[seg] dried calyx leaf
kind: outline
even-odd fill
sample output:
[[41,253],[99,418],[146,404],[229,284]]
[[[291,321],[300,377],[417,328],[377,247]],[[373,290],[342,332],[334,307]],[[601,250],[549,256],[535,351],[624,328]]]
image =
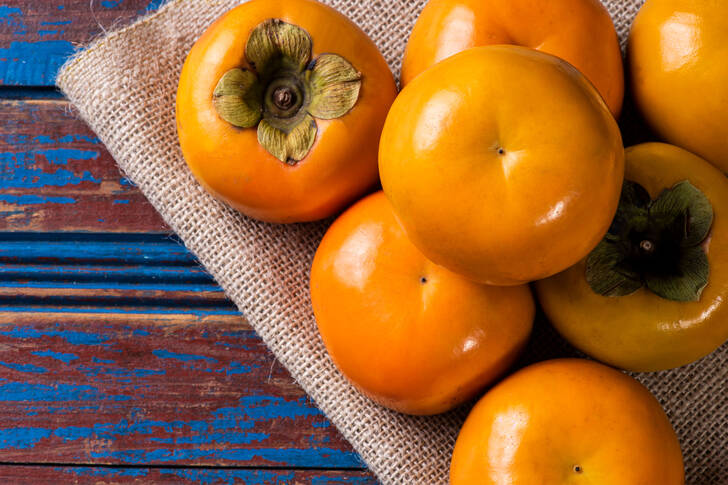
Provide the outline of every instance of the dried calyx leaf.
[[312,93],[312,99],[308,111],[314,116],[321,119],[334,119],[344,115],[353,108],[358,99],[361,86],[361,74],[343,57],[333,54],[324,54],[317,59],[310,76],[309,81]]
[[278,70],[289,70],[295,72],[302,72],[310,60],[312,49],[312,41],[308,33],[301,28],[278,19],[268,19],[256,27],[251,33],[245,48],[245,55],[249,63],[263,79],[273,77]]
[[243,128],[255,127],[262,116],[261,89],[255,74],[250,71],[241,69],[234,69],[225,73],[218,83],[213,94],[213,104],[221,118],[235,126]]
[[665,224],[669,224],[682,216],[684,230],[685,232],[682,244],[686,247],[697,245],[706,238],[713,222],[713,211],[709,201],[700,190],[687,181],[683,181],[670,189],[666,189],[650,207],[650,218]]
[[289,132],[285,132],[273,126],[265,119],[260,122],[257,133],[259,143],[263,146],[275,157],[292,165],[297,161],[303,159],[309,151],[314,143],[317,131],[317,126],[311,115],[305,115],[304,119],[299,123]]
[[594,292],[604,296],[626,296],[640,289],[643,285],[641,277],[637,272],[624,268],[619,268],[624,259],[623,251],[618,245],[611,241],[603,240],[592,252],[587,259],[586,274],[587,281]]
[[664,190],[656,200],[652,201],[644,187],[630,181],[625,181],[617,214],[606,236],[587,258],[586,269],[586,279],[593,291],[604,296],[623,296],[631,294],[644,286],[662,298],[677,301],[697,301],[708,282],[710,269],[708,259],[701,245],[709,234],[713,218],[712,206],[706,196],[688,181],[681,182],[669,189]]
[[257,26],[251,33],[245,46],[245,55],[248,63],[256,72],[240,68],[230,70],[220,79],[213,95],[213,105],[222,119],[240,128],[252,128],[258,125],[258,142],[271,154],[283,162],[294,165],[308,154],[315,140],[317,129],[315,118],[324,119],[334,119],[346,115],[356,104],[360,95],[362,76],[347,60],[337,54],[324,54],[311,63],[313,41],[306,30],[278,19],[268,19]]
[[647,225],[649,217],[649,207],[651,203],[651,198],[649,194],[641,185],[629,181],[625,181],[622,188],[620,202],[615,216],[609,229],[608,234],[622,237],[627,232],[633,230],[644,230]]
[[688,247],[679,253],[679,260],[675,262],[675,271],[662,273],[654,272],[645,274],[645,283],[647,288],[662,298],[675,301],[698,301],[703,290],[708,283],[709,271],[709,262],[703,249],[699,246]]

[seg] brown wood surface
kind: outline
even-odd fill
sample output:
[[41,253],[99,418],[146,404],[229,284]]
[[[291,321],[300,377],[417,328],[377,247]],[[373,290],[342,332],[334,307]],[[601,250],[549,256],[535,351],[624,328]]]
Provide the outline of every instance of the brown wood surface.
[[20,466],[18,467],[0,467],[0,482],[15,485],[55,485],[69,483],[76,485],[147,485],[151,483],[162,485],[184,485],[193,484],[218,485],[377,485],[377,481],[365,472],[357,471],[303,470],[265,470],[255,469],[243,470],[191,468],[182,469],[160,468],[110,468],[88,467],[37,467]]
[[62,100],[36,100],[14,101],[0,101],[0,231],[28,231],[169,232],[168,228],[144,197],[120,172],[112,158],[92,131],[74,115],[67,102]]
[[78,46],[85,44],[106,31],[126,24],[142,15],[156,10],[163,0],[5,0],[0,7],[0,86],[43,87],[52,87],[59,68]]
[[0,6],[0,484],[108,483],[373,485],[377,483],[348,444],[282,368],[215,283],[180,244],[140,192],[121,174],[100,140],[75,114],[53,85],[58,68],[80,46],[100,34],[157,9],[162,0],[9,0]]
[[0,461],[20,463],[59,463],[161,465],[230,465],[252,467],[287,467],[350,468],[362,465],[349,446],[281,366],[239,315],[210,315],[95,313],[0,313]]

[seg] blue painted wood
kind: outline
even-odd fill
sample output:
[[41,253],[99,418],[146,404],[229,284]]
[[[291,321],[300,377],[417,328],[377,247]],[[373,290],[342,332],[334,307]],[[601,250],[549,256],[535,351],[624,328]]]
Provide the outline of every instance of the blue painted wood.
[[[81,123],[75,120],[53,85],[57,69],[76,47],[116,22],[126,22],[160,6],[160,0],[11,0],[0,6],[0,231],[22,231],[17,233],[0,232],[0,462],[62,464],[119,464],[133,468],[0,466],[0,483],[152,483],[341,484],[372,485],[376,483],[354,452],[279,365],[210,278],[199,269],[191,254],[161,234],[127,234],[61,233],[57,231],[169,231],[141,196],[119,173],[100,141]],[[240,465],[258,469],[232,470],[142,467],[145,465]],[[310,467],[335,470],[299,470]]]
[[232,306],[214,306],[198,305],[193,302],[174,302],[170,305],[163,301],[156,301],[150,304],[136,301],[129,302],[128,306],[118,305],[115,300],[105,305],[92,300],[86,304],[79,303],[68,297],[62,304],[54,305],[44,300],[37,304],[4,305],[0,307],[0,311],[9,314],[17,314],[58,315],[67,314],[78,315],[82,314],[103,315],[121,314],[126,316],[145,315],[153,314],[162,316],[167,315],[185,315],[198,317],[227,315],[232,316],[240,316],[239,312]]
[[113,241],[113,235],[52,234],[38,235],[0,233],[0,286],[7,288],[49,288],[154,290],[165,291],[220,291],[211,276],[201,268],[190,253],[178,242],[159,235],[135,236],[126,241]]
[[310,400],[279,365],[251,329],[239,316],[200,317],[151,315],[135,317],[127,315],[56,315],[26,314],[18,316],[0,313],[0,462],[27,462],[151,465],[217,465],[362,469],[362,462]]
[[249,470],[198,468],[145,468],[135,467],[123,468],[62,466],[44,467],[16,466],[18,467],[0,467],[0,481],[17,485],[39,485],[65,483],[73,483],[77,485],[89,485],[112,484],[119,485],[149,483],[160,485],[231,485],[235,484],[248,485],[375,485],[379,483],[369,474],[362,471],[290,470]]
[[92,263],[110,265],[131,265],[152,264],[156,266],[198,266],[196,259],[181,243],[178,238],[162,234],[69,233],[32,233],[22,232],[4,233],[0,232],[0,264],[33,264],[52,263],[61,265],[65,264]]
[[0,85],[0,99],[9,100],[45,100],[49,99],[62,101],[66,98],[62,94],[57,88],[46,86],[39,86],[34,87],[30,86],[4,86]]
[[76,50],[76,45],[84,44],[118,22],[126,22],[157,9],[163,2],[159,0],[46,0],[33,2],[18,0],[6,0],[6,4],[0,5],[0,84],[12,86],[53,86],[57,72],[62,65]]
[[97,313],[185,313],[197,315],[234,315],[238,312],[214,281],[197,262],[193,255],[175,238],[162,234],[46,233],[0,233],[0,307],[4,312]]
[[161,219],[144,197],[121,173],[101,142],[83,122],[74,117],[67,102],[30,100],[26,101],[0,101],[0,231],[103,231],[170,232]]
[[137,289],[176,289],[192,291],[208,290],[214,286],[214,281],[203,269],[194,267],[164,266],[160,265],[126,266],[68,265],[48,264],[44,265],[14,264],[0,264],[0,284],[6,287],[52,287],[107,288],[112,285],[120,288]]

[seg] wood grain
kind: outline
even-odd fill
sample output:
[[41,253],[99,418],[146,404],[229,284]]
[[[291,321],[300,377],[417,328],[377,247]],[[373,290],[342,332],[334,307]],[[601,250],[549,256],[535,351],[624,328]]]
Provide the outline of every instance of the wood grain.
[[20,484],[96,483],[225,484],[373,485],[377,483],[351,448],[279,364],[218,287],[180,243],[171,237],[169,229],[141,194],[121,173],[99,139],[76,117],[53,85],[58,69],[78,47],[98,35],[157,9],[163,0],[10,0],[0,6],[0,483]]
[[57,233],[0,232],[0,305],[5,312],[71,312],[180,313],[197,315],[216,314],[238,315],[236,309],[212,279],[178,240],[165,234]]
[[230,465],[256,467],[362,468],[362,461],[281,366],[240,316],[211,314],[206,316],[114,313],[97,314],[35,313],[0,313],[0,463],[67,463],[153,465]]
[[68,57],[75,52],[77,46],[86,43],[106,30],[128,23],[139,16],[157,9],[164,2],[160,0],[6,0],[0,7],[0,86],[38,86],[53,87],[58,70]]
[[123,176],[102,143],[84,123],[73,115],[67,102],[60,100],[39,100],[15,101],[1,100],[0,105],[0,231],[170,232],[168,228],[138,189]]
[[194,468],[171,469],[167,468],[122,468],[78,467],[69,466],[43,467],[17,466],[19,467],[0,467],[0,482],[16,485],[57,485],[61,483],[72,483],[78,485],[127,485],[131,484],[146,485],[152,483],[159,485],[185,485],[192,484],[215,485],[359,485],[377,485],[377,481],[368,472],[358,471],[301,470],[242,470]]

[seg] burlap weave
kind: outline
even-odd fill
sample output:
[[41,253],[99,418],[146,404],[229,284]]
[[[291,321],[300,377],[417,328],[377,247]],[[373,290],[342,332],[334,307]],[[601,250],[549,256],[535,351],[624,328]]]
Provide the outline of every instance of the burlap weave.
[[[101,38],[66,64],[57,82],[86,122],[94,129],[128,177],[133,180],[231,298],[281,362],[356,449],[384,485],[437,485],[447,483],[450,452],[466,410],[429,418],[408,417],[385,410],[360,396],[334,368],[317,334],[307,291],[309,266],[325,224],[278,226],[251,221],[213,199],[198,185],[186,167],[178,147],[174,113],[175,92],[182,63],[193,42],[215,18],[237,4],[240,0],[175,0],[131,26]],[[727,384],[728,346],[711,356],[682,370],[638,376],[662,402],[676,427],[684,448],[689,485],[728,485],[728,395]],[[395,73],[399,71],[400,60],[409,31],[425,1],[421,0],[330,0],[326,1],[355,21],[376,41]],[[608,0],[622,42],[641,0]],[[543,325],[537,331],[531,355],[553,356],[571,352]]]

